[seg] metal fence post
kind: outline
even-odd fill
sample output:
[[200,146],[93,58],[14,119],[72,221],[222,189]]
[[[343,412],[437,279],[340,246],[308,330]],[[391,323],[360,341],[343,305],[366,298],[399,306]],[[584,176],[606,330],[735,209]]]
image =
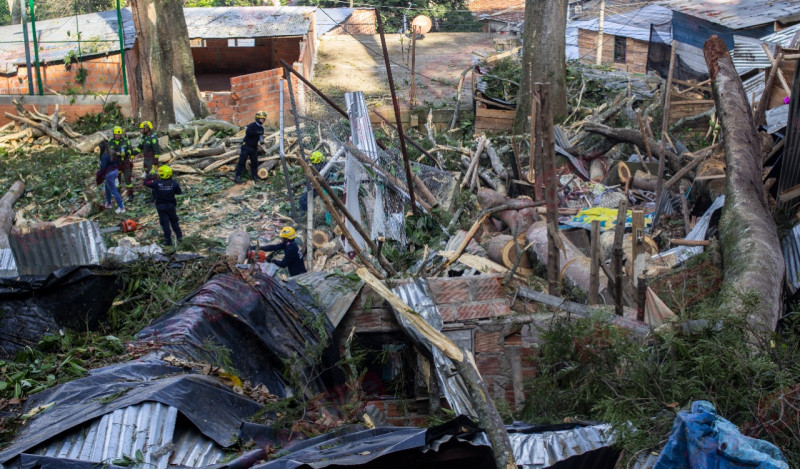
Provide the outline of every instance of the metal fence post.
[[126,70],[124,40],[123,24],[122,20],[120,4],[120,0],[116,0],[116,8],[118,24],[118,31],[120,47],[121,72],[122,76],[123,86],[123,91],[125,95],[129,95],[128,89],[128,85],[127,81]]
[[35,9],[34,0],[29,0],[31,25],[34,47],[34,51],[36,74],[37,78],[38,90],[38,95],[43,95],[43,85],[41,75],[39,59],[38,48],[38,41],[35,23]]

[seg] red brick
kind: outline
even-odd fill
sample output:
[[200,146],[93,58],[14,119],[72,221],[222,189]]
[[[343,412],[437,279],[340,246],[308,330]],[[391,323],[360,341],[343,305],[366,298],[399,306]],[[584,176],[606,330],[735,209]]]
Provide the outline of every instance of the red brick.
[[469,299],[469,294],[467,284],[464,280],[458,279],[431,279],[429,282],[432,296],[436,304],[461,303]]
[[437,306],[438,309],[442,318],[443,322],[451,322],[456,320],[456,308],[452,306]]
[[522,344],[522,340],[521,333],[517,332],[516,332],[505,337],[504,342],[505,346],[521,346]]
[[496,306],[492,303],[468,303],[457,306],[457,320],[463,320],[480,319],[489,318],[495,316],[495,310]]
[[500,373],[501,367],[500,358],[496,356],[476,356],[476,364],[481,375],[485,377],[491,375],[496,375]]
[[537,366],[537,356],[538,354],[536,349],[529,347],[524,347],[520,349],[520,358],[522,366],[532,368]]
[[500,343],[500,333],[496,332],[483,332],[479,330],[476,330],[475,335],[475,342],[474,349],[476,353],[500,353],[503,349]]
[[471,295],[471,299],[475,301],[485,300],[499,298],[505,298],[505,291],[501,284],[499,277],[482,275],[470,277],[470,285],[469,290]]

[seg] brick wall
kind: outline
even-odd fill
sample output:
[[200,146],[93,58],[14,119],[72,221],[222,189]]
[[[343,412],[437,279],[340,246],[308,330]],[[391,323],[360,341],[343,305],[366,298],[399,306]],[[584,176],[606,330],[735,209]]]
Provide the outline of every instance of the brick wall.
[[228,39],[206,39],[206,47],[192,47],[192,53],[196,74],[209,73],[217,73],[246,74],[269,69],[276,66],[273,60],[273,47],[271,38],[255,38],[255,47],[228,47]]
[[[614,62],[614,49],[615,35],[603,34],[603,50],[601,60],[602,64],[611,66],[617,70],[633,73],[646,74],[647,55],[649,48],[649,42],[638,40],[631,38],[625,38],[626,42],[626,55],[624,63],[618,63]],[[594,31],[579,29],[578,37],[578,41],[580,60],[586,63],[596,64],[596,54],[598,37],[598,33]]]
[[37,109],[41,112],[48,114],[53,114],[58,106],[59,115],[66,117],[68,123],[74,123],[81,115],[98,113],[103,110],[104,100],[119,103],[123,115],[131,117],[131,105],[130,96],[124,95],[92,96],[94,95],[72,97],[56,95],[30,96],[11,95],[7,96],[0,95],[0,126],[11,121],[5,117],[4,112],[8,112],[17,115],[16,106],[12,101],[17,100],[21,101],[24,108],[30,110]]
[[[479,371],[483,377],[492,398],[507,401],[512,407],[521,405],[524,400],[521,386],[524,379],[535,375],[535,365],[529,338],[531,333],[510,319],[510,306],[500,275],[481,275],[466,277],[428,279],[431,295],[443,317],[445,334],[449,331],[471,331],[473,339],[473,351]],[[348,333],[354,326],[357,334],[400,331],[399,327],[389,306],[373,290],[365,286],[359,294],[337,329]],[[389,407],[388,401],[380,401],[391,421],[418,419],[425,411],[414,406],[409,412],[408,407]],[[395,415],[390,413],[404,409],[408,414]]]
[[[211,113],[220,117],[229,111],[224,107],[230,104],[231,121],[238,125],[245,125],[253,121],[255,113],[262,110],[267,112],[267,125],[274,126],[278,125],[279,121],[280,86],[279,81],[283,76],[283,68],[274,69],[231,78],[232,90],[230,94],[231,102],[226,103],[224,97],[220,96],[215,104],[217,111]],[[284,101],[285,119],[292,119],[288,88],[284,81]],[[297,101],[301,92],[295,77],[293,77],[293,89]],[[213,93],[217,97],[221,93]]]
[[[81,65],[87,72],[83,86],[75,81],[79,68],[79,64],[72,64],[69,71],[63,63],[56,63],[40,65],[40,73],[45,94],[68,93],[70,89],[77,89],[84,93],[95,93],[118,94],[123,93],[123,83],[121,73],[121,62],[118,54],[112,54],[105,56],[82,60]],[[23,94],[28,94],[28,80],[26,67],[19,67],[15,73],[7,75],[0,75],[0,94],[6,95]],[[35,66],[31,68],[34,91],[38,93],[38,85]]]
[[377,21],[374,9],[356,9],[344,22],[325,34],[330,35],[351,34],[355,35],[364,34],[377,34]]

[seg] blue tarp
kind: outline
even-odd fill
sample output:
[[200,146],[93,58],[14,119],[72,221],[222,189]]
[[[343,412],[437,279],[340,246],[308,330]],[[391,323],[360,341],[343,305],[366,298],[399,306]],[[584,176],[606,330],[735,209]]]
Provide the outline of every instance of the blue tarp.
[[654,469],[669,469],[677,467],[695,469],[715,469],[719,468],[732,469],[789,469],[788,463],[778,448],[771,443],[742,435],[734,424],[718,415],[713,405],[706,401],[696,401],[692,403],[690,411],[681,411],[675,419],[669,440],[655,464]]

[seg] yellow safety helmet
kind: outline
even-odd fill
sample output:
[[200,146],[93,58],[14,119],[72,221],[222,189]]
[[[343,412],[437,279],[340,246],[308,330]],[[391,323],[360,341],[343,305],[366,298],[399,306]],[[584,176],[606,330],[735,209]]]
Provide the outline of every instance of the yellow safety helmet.
[[123,135],[123,129],[119,126],[115,126],[113,129],[113,135],[117,136],[118,135]]
[[264,111],[258,111],[255,116],[256,119],[266,119],[267,117],[267,113]]
[[292,227],[286,226],[281,229],[281,230],[278,237],[286,239],[291,240],[295,239],[296,235],[295,231]]
[[149,121],[144,121],[139,125],[140,129],[148,128],[151,130],[154,128],[152,123]]
[[312,152],[309,159],[312,164],[318,164],[324,161],[325,158],[322,152],[318,151],[313,151],[315,152]]
[[167,179],[171,178],[173,172],[172,168],[166,165],[163,165],[159,167],[157,171],[159,178],[163,179]]

